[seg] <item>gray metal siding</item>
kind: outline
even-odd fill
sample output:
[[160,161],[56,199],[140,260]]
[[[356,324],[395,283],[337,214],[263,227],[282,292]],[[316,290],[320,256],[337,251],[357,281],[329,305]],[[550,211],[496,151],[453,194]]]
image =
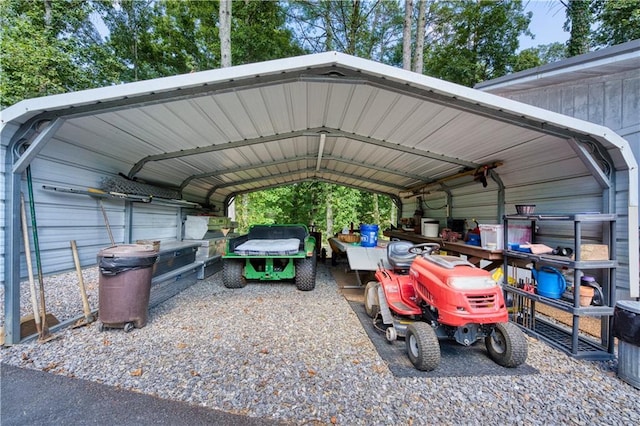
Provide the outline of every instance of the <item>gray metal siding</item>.
[[5,266],[6,253],[4,243],[5,239],[7,222],[6,213],[6,172],[5,162],[7,158],[7,148],[4,143],[0,147],[0,163],[3,171],[0,174],[0,282],[4,282]]
[[[43,273],[48,274],[75,269],[69,241],[76,240],[82,266],[96,264],[98,251],[111,245],[99,199],[88,196],[45,190],[42,186],[85,189],[89,187],[99,187],[103,177],[113,176],[113,172],[95,167],[100,156],[85,149],[55,140],[31,164],[36,215]],[[179,233],[180,213],[178,208],[132,203],[132,233],[127,228],[128,207],[125,201],[118,199],[103,199],[102,203],[116,244],[130,243],[137,239],[151,239],[165,241],[175,241]],[[35,273],[35,258],[26,178],[23,176],[22,191],[25,195],[28,229],[31,240],[31,248]],[[3,255],[0,261],[1,273],[0,277],[4,282],[4,243],[0,248]],[[20,276],[27,277],[26,262],[20,261]],[[5,201],[5,173],[2,178],[2,205]],[[5,210],[2,206],[2,235],[3,240],[6,224],[4,218]],[[21,243],[21,258],[24,259],[24,245]]]
[[180,223],[181,223],[180,215],[177,208],[167,207],[141,203],[133,203],[132,230],[132,235],[131,242],[134,243],[138,240],[147,240],[176,241],[178,238],[182,239]]
[[[636,159],[640,162],[640,73],[636,70],[588,79],[583,79],[553,86],[534,88],[516,92],[501,92],[505,89],[487,90],[515,100],[586,120],[609,127],[627,140]],[[522,182],[524,193],[534,191],[538,211],[560,208],[563,203],[570,204],[573,211],[602,211],[602,200],[600,190],[590,177],[577,177],[572,180],[565,180],[537,185],[533,182]],[[629,294],[629,239],[639,237],[628,233],[629,225],[628,208],[630,195],[629,191],[628,172],[616,172],[615,178],[614,210],[618,213],[616,242],[619,265],[616,271],[616,282],[618,297],[628,298]],[[548,242],[552,244],[562,240],[554,240],[551,235],[559,230],[550,230]],[[520,192],[516,189],[507,192],[507,199]],[[553,194],[553,201],[549,203],[548,194]],[[538,178],[546,174],[536,171]],[[580,187],[579,193],[574,191]]]

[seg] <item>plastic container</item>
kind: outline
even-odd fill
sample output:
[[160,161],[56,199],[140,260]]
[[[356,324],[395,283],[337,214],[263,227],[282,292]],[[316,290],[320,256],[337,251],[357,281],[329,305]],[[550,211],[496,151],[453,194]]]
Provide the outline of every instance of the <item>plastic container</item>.
[[467,240],[466,245],[480,246],[480,234],[470,233],[467,236]]
[[497,250],[503,250],[504,246],[504,229],[503,225],[485,224],[480,224],[479,226],[481,238],[480,239],[482,248],[486,249]]
[[376,247],[378,240],[378,229],[379,229],[378,225],[372,224],[363,224],[360,228],[360,240],[361,246],[366,247]]
[[508,229],[508,243],[513,244],[525,244],[532,242],[531,226],[509,224]]
[[149,300],[152,275],[152,268],[158,257],[158,253],[148,246],[142,245],[120,245],[101,250],[97,256],[100,273],[99,278],[99,311],[100,329],[109,328],[123,328],[127,331],[145,326],[147,322]]
[[613,336],[618,338],[618,377],[622,380],[639,389],[640,389],[640,301],[618,301],[614,309],[613,326]]
[[421,218],[421,235],[427,237],[431,237],[433,238],[438,237],[439,227],[439,223],[438,219],[428,218]]

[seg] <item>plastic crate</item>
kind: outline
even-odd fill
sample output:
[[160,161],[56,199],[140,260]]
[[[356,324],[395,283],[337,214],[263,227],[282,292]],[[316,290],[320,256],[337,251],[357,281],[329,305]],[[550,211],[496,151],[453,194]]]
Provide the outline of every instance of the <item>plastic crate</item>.
[[503,225],[491,224],[479,224],[479,227],[481,235],[481,246],[483,249],[496,250],[503,250],[504,246],[504,229]]

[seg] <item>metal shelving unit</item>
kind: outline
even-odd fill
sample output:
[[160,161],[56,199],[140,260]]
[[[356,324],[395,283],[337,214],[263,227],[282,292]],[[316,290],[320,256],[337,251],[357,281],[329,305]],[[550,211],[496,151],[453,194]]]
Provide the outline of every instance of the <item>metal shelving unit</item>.
[[[538,222],[551,221],[573,222],[574,260],[567,257],[547,254],[533,254],[509,249],[507,232],[504,233],[504,271],[508,271],[510,260],[524,261],[561,268],[565,267],[574,270],[574,283],[572,299],[554,299],[541,296],[507,284],[503,285],[504,291],[527,301],[525,310],[515,313],[513,320],[526,332],[542,339],[557,348],[576,358],[595,360],[613,359],[614,353],[614,343],[612,335],[612,319],[615,303],[615,270],[617,266],[615,240],[615,226],[617,218],[615,214],[584,213],[565,215],[504,215],[504,229],[508,229],[509,221],[530,221],[534,231]],[[583,260],[581,250],[583,238],[582,227],[584,223],[598,223],[602,225],[602,243],[608,246],[610,260]],[[604,299],[604,306],[580,306],[580,280],[584,270],[601,270],[603,277],[602,287]],[[536,307],[538,303],[572,314],[572,326],[568,328],[555,323],[536,314]],[[579,329],[580,319],[584,316],[601,317],[601,341],[580,335]]]

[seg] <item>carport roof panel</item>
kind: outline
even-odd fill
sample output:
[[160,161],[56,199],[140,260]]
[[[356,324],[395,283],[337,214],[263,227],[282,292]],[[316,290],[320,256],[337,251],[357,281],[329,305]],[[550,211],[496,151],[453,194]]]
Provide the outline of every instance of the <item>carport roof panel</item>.
[[[503,153],[531,143],[541,152],[566,138],[595,138],[609,148],[618,144],[617,136],[600,126],[408,71],[335,52],[317,54],[213,70],[23,101],[2,112],[3,144],[7,144],[18,124],[60,117],[66,120],[53,138],[98,152],[107,144],[118,165],[130,164],[130,170],[115,170],[153,182],[175,186],[184,185],[184,192],[199,199],[207,196],[203,188],[225,184],[220,193],[237,193],[307,179],[329,180],[387,194],[399,193],[398,187],[409,187],[492,161],[503,160]],[[322,150],[320,140],[324,132],[326,142]],[[524,161],[514,152],[509,158]]]

